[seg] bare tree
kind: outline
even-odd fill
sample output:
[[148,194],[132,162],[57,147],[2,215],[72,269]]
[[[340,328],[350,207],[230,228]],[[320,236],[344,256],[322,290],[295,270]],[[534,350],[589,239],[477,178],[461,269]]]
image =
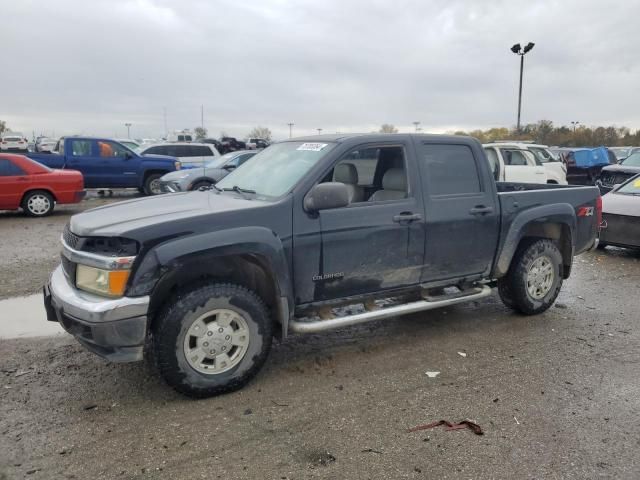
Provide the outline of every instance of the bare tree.
[[380,128],[379,133],[398,133],[398,129],[392,124],[382,124]]
[[194,129],[195,137],[198,141],[207,137],[207,129],[202,127],[195,127]]
[[0,120],[0,135],[1,135],[5,132],[9,132],[10,130],[7,126],[5,121]]
[[247,136],[247,138],[255,138],[262,139],[270,143],[272,137],[272,133],[269,128],[265,127],[257,126],[251,130]]

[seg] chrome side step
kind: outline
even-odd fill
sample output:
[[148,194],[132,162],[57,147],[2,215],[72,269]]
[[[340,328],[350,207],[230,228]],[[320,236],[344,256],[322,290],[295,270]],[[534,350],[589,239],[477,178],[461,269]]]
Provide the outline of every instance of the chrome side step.
[[422,300],[372,311],[325,320],[306,322],[302,322],[295,320],[289,320],[289,329],[294,332],[299,333],[317,333],[376,320],[399,316],[421,311],[429,310],[453,305],[483,298],[491,294],[491,288],[486,285],[474,290],[478,293],[472,293],[462,296],[456,296],[434,301]]

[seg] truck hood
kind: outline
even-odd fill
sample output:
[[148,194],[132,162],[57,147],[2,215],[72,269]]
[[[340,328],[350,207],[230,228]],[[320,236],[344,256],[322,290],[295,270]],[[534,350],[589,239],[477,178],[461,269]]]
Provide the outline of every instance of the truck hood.
[[195,191],[162,195],[125,201],[92,209],[73,216],[70,221],[70,230],[78,236],[126,236],[127,232],[142,229],[166,222],[181,221],[194,217],[215,213],[254,208],[266,202],[244,199],[234,194],[222,194],[218,195],[209,191]]

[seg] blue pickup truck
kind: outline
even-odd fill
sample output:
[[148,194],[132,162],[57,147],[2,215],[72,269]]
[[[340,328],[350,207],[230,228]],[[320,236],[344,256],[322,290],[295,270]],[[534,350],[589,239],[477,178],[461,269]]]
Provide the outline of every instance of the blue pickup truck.
[[181,163],[175,157],[147,155],[141,156],[115,140],[91,137],[67,137],[61,138],[54,153],[48,154],[28,153],[28,157],[49,167],[58,169],[67,168],[80,171],[83,175],[85,188],[137,188],[146,195],[152,195],[162,193],[159,180],[163,175],[181,168]]

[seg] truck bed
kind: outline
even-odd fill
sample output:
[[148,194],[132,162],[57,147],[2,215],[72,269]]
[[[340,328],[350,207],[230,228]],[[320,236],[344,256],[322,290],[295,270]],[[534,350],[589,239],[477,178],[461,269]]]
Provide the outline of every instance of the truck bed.
[[587,217],[588,221],[579,218],[574,238],[575,254],[583,252],[591,246],[593,235],[593,230],[598,228],[596,217],[596,200],[600,195],[598,187],[594,186],[543,184],[520,183],[510,182],[496,182],[498,197],[502,213],[501,234],[501,245],[504,240],[512,224],[518,215],[522,214],[524,211],[551,204],[557,204],[559,209],[569,207],[577,214],[579,207],[593,207],[592,213]]

